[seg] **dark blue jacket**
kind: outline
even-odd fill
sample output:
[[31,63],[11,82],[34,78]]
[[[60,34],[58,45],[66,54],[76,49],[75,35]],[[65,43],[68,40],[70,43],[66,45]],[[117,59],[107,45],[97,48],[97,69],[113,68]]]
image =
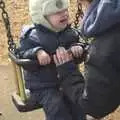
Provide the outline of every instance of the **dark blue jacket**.
[[98,35],[108,30],[108,29],[112,29],[113,26],[116,25],[120,24],[120,0],[93,0],[93,1],[90,6],[84,18],[82,28],[81,27],[83,34],[84,32],[84,35],[89,37]]
[[87,95],[86,100],[82,99],[82,105],[85,111],[93,116],[98,117],[102,117],[115,110],[115,109],[120,103],[120,51],[120,0],[93,0],[93,1],[84,19],[82,29],[83,34],[88,37],[94,37],[95,41],[91,44],[90,54],[90,58],[86,64],[87,64],[87,69],[86,82],[87,80],[86,87]]
[[[65,93],[67,94],[72,101],[81,105],[84,111],[84,112],[97,118],[100,118],[105,116],[114,111],[120,104],[120,51],[120,0],[93,0],[93,1],[84,19],[82,28],[81,29],[83,34],[87,37],[94,37],[96,41],[92,42],[91,47],[89,53],[90,53],[90,57],[87,63],[86,64],[86,68],[85,81],[86,81],[84,94],[81,92],[82,88],[80,80],[82,79],[80,75],[74,73],[74,72],[70,71],[73,74],[69,74],[69,69],[68,68],[65,72],[62,68],[59,73],[64,76],[64,81],[68,81],[70,83],[64,84],[63,88]],[[66,63],[66,67],[67,69],[67,65]],[[63,73],[60,72],[62,71]]]
[[[65,30],[57,33],[50,30],[46,28],[41,25],[35,25],[35,29],[29,30],[33,27],[29,26],[25,26],[21,34],[19,51],[20,53],[20,57],[23,58],[28,58],[33,60],[33,61],[37,59],[36,57],[36,53],[39,49],[43,49],[44,50],[49,54],[51,55],[51,54],[55,53],[56,49],[60,46],[62,46],[66,48],[67,49],[73,44],[78,42],[79,39],[78,34],[68,26]],[[55,86],[59,84],[59,81],[57,77],[56,67],[54,63],[49,64],[51,65],[41,66],[39,64],[35,64],[29,67],[29,65],[24,71],[25,75],[26,87],[29,89],[39,89],[42,87],[51,87]]]

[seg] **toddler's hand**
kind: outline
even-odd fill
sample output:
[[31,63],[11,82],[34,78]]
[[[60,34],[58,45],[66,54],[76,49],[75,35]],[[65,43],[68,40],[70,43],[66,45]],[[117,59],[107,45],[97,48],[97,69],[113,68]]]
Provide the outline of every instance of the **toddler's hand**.
[[71,49],[71,51],[74,57],[78,58],[82,56],[81,55],[83,54],[83,48],[80,46],[72,46]]
[[39,50],[37,53],[37,57],[40,65],[45,65],[50,64],[51,60],[50,55],[49,57],[49,53],[48,55],[44,50]]

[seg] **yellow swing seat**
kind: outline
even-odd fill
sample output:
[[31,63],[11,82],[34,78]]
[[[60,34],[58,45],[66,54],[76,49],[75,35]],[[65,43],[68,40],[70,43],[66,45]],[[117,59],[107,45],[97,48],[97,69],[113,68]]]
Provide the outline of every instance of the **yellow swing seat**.
[[32,104],[30,101],[29,103],[30,99],[31,99],[29,90],[25,88],[25,83],[24,78],[22,65],[25,64],[30,64],[33,62],[29,59],[20,59],[15,56],[17,55],[12,54],[14,53],[9,52],[9,56],[11,60],[14,71],[15,80],[16,86],[16,93],[15,91],[12,95],[12,100],[18,110],[18,111],[22,112],[26,112],[31,111],[35,109],[41,108],[43,106],[36,104]]

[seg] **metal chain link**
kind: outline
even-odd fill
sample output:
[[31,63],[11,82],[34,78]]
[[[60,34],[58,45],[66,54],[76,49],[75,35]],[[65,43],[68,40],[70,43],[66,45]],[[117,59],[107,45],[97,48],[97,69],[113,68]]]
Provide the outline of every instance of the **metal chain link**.
[[76,18],[74,22],[74,27],[77,28],[79,24],[79,20],[80,16],[82,19],[84,15],[84,13],[82,9],[82,5],[80,1],[81,0],[77,0],[78,7],[77,12],[75,18]]
[[8,40],[8,49],[9,51],[14,53],[16,49],[16,45],[13,40],[13,37],[11,33],[10,23],[8,14],[5,9],[6,5],[5,7],[5,2],[2,0],[0,0],[0,8],[2,11],[2,19],[3,19],[6,30],[7,34],[6,32]]

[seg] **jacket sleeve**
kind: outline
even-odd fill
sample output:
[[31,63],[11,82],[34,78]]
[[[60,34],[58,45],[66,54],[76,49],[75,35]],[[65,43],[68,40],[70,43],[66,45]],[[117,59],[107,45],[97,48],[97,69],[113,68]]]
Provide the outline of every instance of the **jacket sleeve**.
[[20,41],[17,51],[18,49],[19,57],[22,58],[35,59],[36,57],[36,53],[38,50],[42,49],[41,45],[37,42],[37,38],[38,39],[35,34],[36,34],[35,30],[34,32],[35,28],[33,24],[31,25],[23,25],[20,35]]
[[91,37],[99,34],[104,32],[110,28],[114,25],[118,24],[120,19],[120,0],[94,0],[91,4],[83,20],[82,31],[86,36]]
[[[81,46],[83,49],[83,53],[81,57],[79,58],[75,58],[77,57],[73,56],[74,57],[74,61],[76,64],[80,64],[81,62],[85,61],[87,53],[88,53],[88,44],[84,41],[83,40],[84,38],[82,37],[84,37],[81,32],[81,31],[75,28],[71,28],[71,26],[68,30],[69,36],[71,37],[72,41],[67,42],[70,44],[67,44],[67,48],[69,49],[73,46]],[[71,50],[70,51],[71,53]]]
[[41,49],[43,49],[38,43],[34,42],[34,38],[30,37],[25,39],[21,38],[20,41],[20,45],[18,49],[20,57],[21,58],[35,59],[36,59],[36,52]]
[[72,99],[72,102],[76,103],[74,104],[78,103],[79,99],[80,98],[81,98],[83,93],[84,87],[84,82],[85,82],[83,77],[79,70],[75,67],[78,67],[75,65],[73,61],[71,61],[66,63],[62,65],[61,65],[58,67],[57,68],[58,73],[61,80],[62,80],[62,84],[63,92],[66,93],[64,94],[68,96],[71,101]]

